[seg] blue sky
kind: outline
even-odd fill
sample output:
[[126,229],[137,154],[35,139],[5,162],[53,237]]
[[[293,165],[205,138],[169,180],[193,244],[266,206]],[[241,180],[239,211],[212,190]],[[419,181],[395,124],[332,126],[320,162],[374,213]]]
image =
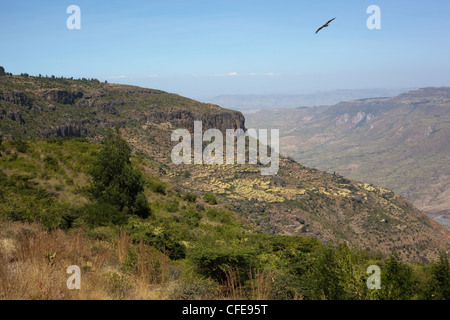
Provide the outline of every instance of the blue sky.
[[[50,1],[16,0],[0,3],[0,64],[14,74],[22,73],[95,78],[112,82],[132,84],[169,91],[196,98],[225,94],[250,93],[305,93],[324,90],[371,88],[396,88],[450,85],[450,18],[450,0],[417,1],[392,0],[314,1],[187,0],[181,1],[54,0]],[[70,30],[66,27],[67,7],[74,4],[81,8],[81,30]],[[381,8],[381,30],[370,30],[366,27],[367,7],[374,4]],[[316,35],[314,30],[334,16],[335,21]]]

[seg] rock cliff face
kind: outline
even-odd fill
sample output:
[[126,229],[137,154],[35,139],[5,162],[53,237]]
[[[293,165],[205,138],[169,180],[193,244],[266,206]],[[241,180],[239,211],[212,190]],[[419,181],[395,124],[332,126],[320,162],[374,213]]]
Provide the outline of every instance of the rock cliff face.
[[41,94],[45,99],[51,102],[65,104],[72,104],[74,103],[76,99],[80,98],[84,95],[81,91],[77,91],[71,92],[63,90],[46,90],[48,91],[43,91]]
[[32,101],[28,98],[26,94],[22,92],[12,91],[3,91],[5,92],[0,92],[0,100],[2,100],[10,102],[14,104],[16,104],[24,106],[30,106],[32,105]]
[[[194,121],[202,121],[204,130],[215,128],[224,132],[228,129],[245,129],[245,118],[240,112],[220,108],[219,106],[201,103],[187,98],[161,91],[125,86],[69,80],[62,81],[27,77],[27,86],[23,87],[19,77],[1,78],[0,85],[0,131],[13,137],[38,137],[42,138],[57,137],[71,137],[94,136],[102,135],[107,127],[148,126],[154,124],[158,125],[169,122],[173,127],[189,129],[192,133],[194,126]],[[25,89],[17,91],[19,84]]]
[[224,133],[225,133],[227,129],[232,129],[234,130],[240,128],[245,130],[245,118],[241,113],[229,110],[221,112],[206,114],[198,113],[187,110],[181,110],[167,113],[163,112],[155,112],[150,114],[149,118],[157,122],[157,123],[168,122],[172,123],[175,127],[185,128],[191,132],[194,130],[194,121],[202,121],[202,127],[203,131],[210,129],[218,129]]
[[67,123],[59,125],[54,126],[50,128],[42,135],[46,138],[55,137],[78,137],[87,136],[90,132],[87,126],[81,123],[80,123],[74,122],[76,123]]

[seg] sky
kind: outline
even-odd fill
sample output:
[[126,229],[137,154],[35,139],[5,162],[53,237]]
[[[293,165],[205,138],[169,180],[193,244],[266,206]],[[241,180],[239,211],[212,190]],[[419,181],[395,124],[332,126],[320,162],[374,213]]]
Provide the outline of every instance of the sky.
[[[320,0],[267,1],[239,0],[183,0],[143,1],[91,0],[9,1],[1,0],[0,5],[0,65],[13,74],[50,75],[80,78],[84,77],[163,90],[194,98],[212,97],[223,94],[299,94],[338,89],[399,88],[434,86],[450,86],[450,0],[421,1],[415,0],[354,0],[350,1]],[[381,11],[381,29],[369,30],[365,22],[370,16],[366,9],[371,5],[378,5]],[[65,23],[71,15],[66,12],[69,5],[77,5],[81,10],[80,29],[69,29]],[[335,16],[329,27],[315,34],[317,28]]]

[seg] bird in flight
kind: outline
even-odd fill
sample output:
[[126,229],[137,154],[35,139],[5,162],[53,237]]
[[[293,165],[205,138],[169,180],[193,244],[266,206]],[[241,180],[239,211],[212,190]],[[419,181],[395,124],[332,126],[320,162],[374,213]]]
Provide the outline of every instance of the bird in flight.
[[332,19],[327,22],[322,26],[315,32],[316,34],[322,29],[329,26],[329,23],[336,19],[337,18],[334,18]]

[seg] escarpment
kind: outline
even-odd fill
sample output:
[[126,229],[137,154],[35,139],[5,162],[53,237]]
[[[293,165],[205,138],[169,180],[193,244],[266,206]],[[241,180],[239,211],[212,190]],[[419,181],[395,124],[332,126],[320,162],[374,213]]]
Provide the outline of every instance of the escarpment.
[[0,83],[0,132],[5,132],[12,137],[31,137],[40,138],[63,137],[92,137],[103,135],[105,129],[118,127],[133,126],[145,127],[169,123],[174,128],[183,128],[193,131],[194,121],[202,121],[204,130],[215,128],[224,132],[228,129],[245,129],[245,118],[240,112],[224,109],[215,105],[202,103],[176,95],[157,90],[102,83],[92,83],[88,81],[48,79],[29,77],[27,85],[11,86],[11,80],[7,83]]

